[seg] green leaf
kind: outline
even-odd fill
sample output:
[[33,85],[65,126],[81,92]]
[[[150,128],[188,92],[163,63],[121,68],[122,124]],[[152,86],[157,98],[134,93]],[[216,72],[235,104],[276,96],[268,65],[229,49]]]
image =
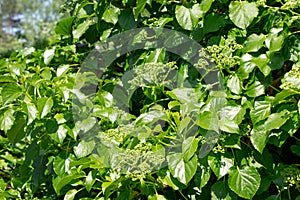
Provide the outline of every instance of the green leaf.
[[222,119],[218,121],[219,128],[223,131],[230,133],[238,133],[239,131],[239,126],[232,120],[226,119]]
[[25,130],[24,130],[26,123],[26,116],[22,113],[18,112],[15,117],[16,119],[13,125],[10,130],[7,131],[7,136],[9,140],[12,144],[14,144],[20,141],[25,137]]
[[86,156],[90,154],[91,154],[94,149],[95,145],[95,141],[93,140],[89,141],[81,141],[78,145],[74,147],[74,152],[77,158],[81,158]]
[[79,39],[88,29],[91,25],[95,23],[93,20],[85,20],[83,23],[79,24],[77,28],[74,30],[73,31],[73,35],[74,39]]
[[300,113],[300,100],[299,100],[297,105],[298,107],[298,113]]
[[212,156],[208,156],[208,163],[210,167],[214,173],[217,177],[219,179],[226,175],[229,171],[229,170],[234,164],[234,162],[232,158],[228,158],[223,156],[219,157],[218,157],[214,155]]
[[269,132],[265,130],[263,130],[263,126],[261,126],[253,129],[250,134],[250,139],[254,147],[258,152],[263,153],[263,151],[267,143],[267,139],[269,135]]
[[266,36],[262,34],[259,35],[255,34],[251,34],[247,39],[244,44],[243,51],[244,52],[256,52],[264,46],[264,42],[266,38]]
[[209,165],[208,167],[207,156],[205,161],[203,158],[199,160],[199,163],[197,171],[195,177],[195,183],[198,185],[199,189],[202,189],[208,182],[211,176],[211,171]]
[[300,145],[292,145],[290,148],[292,152],[298,156],[299,158],[300,156]]
[[148,0],[137,0],[136,4],[138,5],[134,8],[134,18],[137,19],[140,13],[142,13],[144,11],[145,5],[146,5]]
[[234,167],[229,173],[228,182],[229,188],[241,197],[247,199],[251,199],[255,194],[259,188],[261,180],[260,175],[254,167],[249,167],[247,166],[242,168]]
[[214,130],[215,132],[219,132],[218,119],[217,114],[213,112],[214,113],[206,111],[204,113],[200,113],[199,120],[198,119],[197,124],[202,128],[208,130]]
[[269,61],[269,60],[265,54],[263,54],[257,57],[252,57],[254,58],[250,61],[255,64],[265,76],[269,75],[271,71],[271,67],[268,65]]
[[[292,95],[298,94],[294,91],[286,90],[282,90],[281,92],[276,94],[275,98],[273,100],[273,105],[276,105],[281,103],[284,102],[286,98]],[[300,107],[299,105],[298,107]]]
[[219,181],[214,184],[213,185],[211,188],[211,200],[230,200],[232,199],[230,193],[231,192],[226,184],[227,183],[223,181]]
[[40,113],[40,118],[44,118],[48,113],[50,113],[53,106],[53,101],[51,97],[47,98],[45,97],[41,97],[43,98],[38,99],[37,105],[39,113]]
[[146,199],[151,200],[167,200],[163,195],[155,194],[154,195],[148,196],[148,198]]
[[33,119],[34,121],[37,117],[38,113],[38,111],[35,105],[32,103],[25,101],[26,105],[25,103],[24,108],[25,106],[24,110],[26,111],[28,118],[27,125],[28,125],[33,122]]
[[242,83],[239,79],[237,75],[238,74],[233,74],[235,75],[231,75],[228,80],[227,83],[227,85],[231,92],[233,92],[235,94],[240,94],[242,90]]
[[213,2],[215,1],[213,0],[202,0],[200,4],[200,7],[203,13],[205,13],[209,11]]
[[118,19],[118,22],[121,27],[126,30],[132,29],[137,27],[138,21],[134,19],[134,14],[133,16],[132,10],[122,10],[120,15]]
[[15,101],[16,99],[22,95],[22,91],[21,87],[20,87],[16,84],[5,84],[2,89],[1,94],[4,105],[5,104]]
[[270,52],[270,53],[273,52],[279,51],[281,49],[284,42],[285,38],[283,35],[277,36],[273,34],[270,34],[265,41],[266,45]]
[[14,124],[15,118],[13,115],[14,115],[14,110],[10,109],[6,110],[3,114],[0,112],[1,113],[0,118],[0,130],[2,130],[6,132],[10,129],[11,129],[12,125]]
[[92,188],[92,187],[96,181],[96,171],[90,171],[87,176],[86,178],[85,185],[86,188],[89,193],[90,191]]
[[57,24],[55,28],[55,33],[61,35],[65,36],[66,35],[70,35],[72,31],[72,26],[74,19],[74,17],[71,17],[67,18],[60,20]]
[[221,27],[225,26],[225,24],[224,17],[223,17],[220,15],[215,13],[211,13],[206,16],[204,22],[203,30],[205,34],[208,33],[218,31]]
[[103,19],[104,21],[109,23],[116,24],[118,21],[118,17],[120,13],[120,9],[116,7],[113,6],[105,10],[104,14],[103,15]]
[[58,67],[57,70],[57,76],[59,77],[67,72],[70,66],[68,65],[62,65]]
[[181,27],[187,30],[193,30],[194,28],[197,24],[199,20],[199,19],[203,14],[199,4],[195,4],[190,8],[188,8],[182,5],[176,5],[175,11],[175,15],[177,20]]
[[82,173],[83,174],[76,173],[78,174],[71,174],[60,177],[60,176],[57,177],[52,180],[53,187],[55,191],[58,195],[60,194],[60,190],[65,186],[69,184],[71,181],[81,178],[85,177],[86,176]]
[[229,7],[229,16],[232,21],[236,26],[240,28],[245,29],[249,26],[255,17],[257,17],[258,13],[258,8],[257,8],[255,3],[249,3],[246,1],[231,1]]
[[240,140],[241,136],[237,134],[229,134],[231,135],[227,135],[223,144],[224,144],[224,147],[232,148],[241,149]]
[[247,87],[247,89],[246,94],[250,97],[257,97],[264,94],[265,92],[264,87],[259,81],[255,81],[254,83]]
[[57,142],[61,144],[63,144],[63,142],[66,137],[69,130],[68,126],[64,124],[62,125],[60,125],[53,135],[52,139]]
[[284,110],[279,113],[274,113],[270,115],[264,124],[264,129],[267,130],[279,129],[290,117],[289,116],[289,111],[285,110]]
[[77,194],[78,190],[74,189],[70,190],[65,194],[65,195],[63,200],[73,200],[74,199],[76,194]]
[[255,101],[253,108],[253,109],[250,110],[250,117],[253,124],[255,124],[260,121],[266,119],[271,113],[271,102],[269,101]]
[[3,83],[16,83],[16,81],[13,77],[5,75],[0,75],[0,84]]
[[182,183],[186,185],[188,184],[195,174],[197,169],[197,156],[193,156],[190,161],[185,162],[183,156],[183,154],[179,153],[174,153],[167,156],[168,165],[172,175],[176,178]]
[[251,131],[250,136],[251,141],[256,150],[257,150],[261,153],[262,153],[264,149],[267,142],[267,138],[269,137],[269,132],[274,129],[278,129],[290,118],[288,114],[288,111],[284,110],[279,113],[275,113],[271,114],[265,122],[265,123],[258,126],[254,126],[254,129]]
[[187,139],[183,141],[182,146],[182,152],[184,155],[184,160],[187,161],[191,159],[191,157],[193,157],[198,147],[198,139],[197,141],[194,137],[191,137],[187,138]]
[[220,116],[220,120],[233,120],[236,124],[240,124],[243,121],[245,113],[245,108],[244,108],[240,106],[227,106],[223,108],[219,114]]
[[50,63],[53,58],[55,54],[55,48],[51,48],[53,49],[49,49],[44,52],[44,63],[47,65]]
[[46,130],[46,132],[50,134],[55,133],[58,129],[58,125],[56,120],[54,119],[47,119],[45,123],[44,123]]

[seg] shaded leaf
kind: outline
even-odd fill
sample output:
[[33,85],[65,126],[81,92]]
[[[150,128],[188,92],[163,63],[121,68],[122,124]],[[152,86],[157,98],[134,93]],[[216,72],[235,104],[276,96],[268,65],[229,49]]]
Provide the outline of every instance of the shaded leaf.
[[25,130],[24,130],[26,123],[26,116],[23,114],[19,112],[16,115],[16,119],[13,125],[10,130],[7,131],[7,136],[10,142],[14,144],[21,141],[25,136]]
[[75,17],[71,17],[67,18],[60,20],[57,24],[55,28],[55,33],[61,35],[70,35],[72,30],[72,26],[74,18]]

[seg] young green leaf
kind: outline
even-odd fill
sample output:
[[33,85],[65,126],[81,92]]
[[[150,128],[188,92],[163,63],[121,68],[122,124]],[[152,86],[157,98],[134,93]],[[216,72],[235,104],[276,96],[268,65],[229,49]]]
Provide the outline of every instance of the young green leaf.
[[120,13],[120,9],[116,7],[113,6],[105,10],[104,14],[103,15],[103,19],[104,21],[109,23],[116,24],[118,21],[118,17]]

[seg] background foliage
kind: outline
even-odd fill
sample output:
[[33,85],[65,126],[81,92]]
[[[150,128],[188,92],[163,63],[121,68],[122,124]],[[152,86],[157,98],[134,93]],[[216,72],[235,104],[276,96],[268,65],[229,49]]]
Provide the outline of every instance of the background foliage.
[[54,39],[54,28],[57,20],[59,20],[63,15],[59,13],[60,7],[64,1],[62,0],[48,0],[44,1],[40,0],[0,0],[0,57],[8,57],[14,50],[18,50],[23,47],[34,46],[37,48],[45,48],[50,41]]
[[[63,11],[69,15],[57,23],[55,30],[60,39],[45,49],[25,48],[0,61],[0,199],[172,199],[300,199],[299,139],[300,87],[300,6],[297,0],[256,1],[200,0],[196,1],[142,0],[105,1],[81,0],[67,0],[63,6]],[[86,120],[74,123],[71,97],[74,93],[74,85],[87,82],[96,75],[78,73],[81,64],[96,44],[104,41],[111,36],[137,27],[163,27],[182,32],[206,48],[223,83],[221,92],[210,92],[211,86],[203,83],[202,78],[195,69],[204,65],[193,66],[177,56],[162,49],[138,50],[120,57],[111,65],[99,81],[94,106],[78,108],[78,112],[89,110]],[[133,94],[129,113],[125,113],[116,107],[112,92],[126,71],[131,70],[138,74],[150,69],[159,73],[168,71],[165,66],[176,69],[179,75],[175,78],[180,87],[169,91],[158,81],[141,87]],[[103,130],[92,137],[108,141],[108,148],[99,148],[98,141],[88,138],[82,139],[77,135],[88,133],[98,123]],[[163,147],[171,149],[164,163],[160,162]],[[207,155],[199,156],[200,149],[206,147],[213,148]],[[146,158],[147,162],[131,163],[137,157]],[[190,115],[195,108],[199,117],[195,120]],[[133,79],[132,84],[140,85],[139,79]],[[125,149],[127,153],[121,156],[117,152]],[[158,170],[152,169],[153,164],[160,166]],[[109,144],[116,144],[114,150]],[[161,127],[159,121],[167,125]],[[108,163],[107,158],[116,163]],[[213,118],[216,123],[209,123]]]

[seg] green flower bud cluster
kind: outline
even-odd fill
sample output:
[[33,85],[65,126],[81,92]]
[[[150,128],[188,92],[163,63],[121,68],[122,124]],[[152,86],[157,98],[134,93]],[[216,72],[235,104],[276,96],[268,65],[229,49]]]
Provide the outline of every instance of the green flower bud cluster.
[[141,175],[150,173],[157,166],[163,163],[165,159],[164,151],[153,151],[153,144],[149,142],[141,142],[131,148],[122,148],[123,145],[128,143],[129,136],[134,136],[139,135],[140,131],[147,131],[146,128],[142,129],[139,127],[135,127],[131,124],[127,125],[121,125],[117,128],[109,130],[105,132],[105,139],[110,143],[115,145],[117,153],[113,156],[112,161],[113,168],[117,170],[118,173],[123,173],[127,176],[132,177],[137,177]]
[[133,69],[134,74],[134,78],[128,82],[131,84],[131,89],[133,89],[136,87],[146,87],[150,84],[152,85],[163,86],[171,84],[173,80],[172,79],[168,80],[167,79],[170,72],[177,69],[176,63],[174,62],[170,62],[166,64],[162,63],[146,63],[142,65],[138,66]]
[[219,143],[212,149],[213,153],[217,154],[218,153],[225,153],[225,148],[221,145]]
[[243,48],[243,46],[239,44],[237,44],[235,40],[231,38],[224,40],[224,43],[219,45],[215,45],[209,46],[206,48],[209,53],[211,56],[211,61],[214,62],[219,69],[228,69],[240,64],[240,58],[239,56],[235,56],[234,53],[238,50]]
[[294,65],[293,66],[291,70],[286,74],[285,75],[282,81],[283,83],[280,87],[285,90],[287,90],[300,91],[300,62],[299,62]]
[[300,170],[294,165],[289,165],[291,166],[287,166],[282,170],[281,175],[284,177],[284,181],[291,187],[295,186],[297,190],[298,189],[300,192]]

